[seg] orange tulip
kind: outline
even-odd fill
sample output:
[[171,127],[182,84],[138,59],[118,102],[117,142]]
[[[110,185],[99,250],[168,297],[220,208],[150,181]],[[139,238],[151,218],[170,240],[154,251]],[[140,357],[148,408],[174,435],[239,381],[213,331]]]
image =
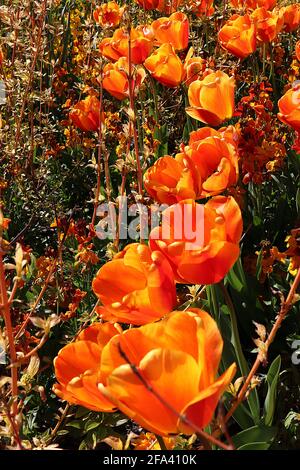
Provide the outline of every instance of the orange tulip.
[[206,17],[212,16],[215,10],[213,6],[213,0],[189,0],[188,4],[189,6],[192,10],[194,14],[199,17],[204,16],[208,16]]
[[282,96],[278,102],[279,112],[277,116],[282,122],[292,127],[297,131],[300,132],[300,85],[296,83],[296,85],[287,91],[284,96]]
[[162,216],[162,225],[153,229],[150,234],[150,249],[155,250],[160,250],[170,262],[177,282],[197,284],[211,284],[219,282],[229,271],[239,256],[239,242],[242,232],[242,219],[240,210],[238,205],[232,197],[217,196],[209,200],[203,207],[192,200],[184,200],[166,209]]
[[140,325],[156,320],[170,312],[176,303],[176,293],[173,274],[170,265],[160,252],[152,252],[146,245],[135,243],[129,245],[111,261],[102,266],[93,281],[92,288],[104,306],[99,308],[98,312],[103,319]]
[[186,108],[186,112],[195,119],[213,126],[218,126],[224,121],[232,117],[234,110],[234,90],[235,86],[234,81],[234,77],[230,77],[225,73],[221,71],[217,71],[209,74],[202,80],[196,80],[189,86],[188,95],[190,107]]
[[152,76],[154,78],[161,83],[169,87],[177,87],[181,82],[184,76],[184,70],[183,65],[180,59],[176,54],[174,49],[172,45],[168,43],[161,45],[153,54],[145,60],[144,65],[149,72]]
[[252,20],[253,20],[256,27],[257,40],[264,42],[270,42],[274,40],[282,28],[283,24],[283,17],[277,13],[275,11],[271,12],[267,10],[263,7],[262,7],[255,10],[251,15]]
[[[129,68],[128,61],[125,57],[121,57],[115,64],[110,63],[105,65],[103,69],[103,81],[102,79],[103,88],[116,98],[120,100],[125,99],[129,97],[129,84],[128,80]],[[143,67],[137,66],[133,71],[133,89],[137,92],[140,86],[146,77],[146,73]]]
[[[175,311],[159,322],[128,330],[112,339],[104,348],[101,360],[101,372],[106,379],[99,387],[102,393],[117,406],[120,410],[147,430],[163,436],[180,433],[191,434],[195,432],[194,425],[199,429],[208,425],[212,419],[219,400],[235,375],[236,367],[233,363],[221,376],[217,377],[223,346],[223,341],[216,324],[209,314],[199,309],[191,309],[187,311]],[[183,423],[179,416],[185,416],[189,423]],[[138,370],[138,375],[132,366]],[[124,355],[129,362],[125,362]]]
[[93,14],[95,21],[103,27],[113,27],[118,26],[121,20],[122,16],[124,12],[124,7],[120,8],[118,4],[113,1],[109,1],[108,3],[104,3],[96,8]]
[[144,184],[147,191],[157,202],[168,204],[173,204],[181,200],[189,198],[196,199],[199,197],[201,190],[201,180],[198,175],[197,172],[189,158],[184,155],[179,155],[174,158],[168,155],[158,159],[153,166],[148,169],[144,175]]
[[[128,42],[129,34],[125,28],[119,28],[114,33],[112,38],[104,38],[99,45],[99,49],[102,55],[111,60],[115,61],[122,57],[129,57]],[[136,29],[132,28],[130,33],[131,45],[130,49],[131,51],[131,61],[135,64],[142,64],[151,52],[153,48],[153,40],[145,36],[142,29]]]
[[142,8],[146,10],[150,10],[157,9],[158,5],[159,7],[160,0],[136,0],[136,1]]
[[300,23],[300,5],[298,4],[292,4],[285,7],[282,7],[279,11],[279,15],[283,15],[284,30],[288,32],[291,32],[297,29]]
[[189,145],[183,148],[183,156],[192,162],[202,182],[202,189],[200,193],[200,197],[207,197],[219,194],[231,186],[236,185],[238,178],[238,159],[236,149],[231,140],[227,140],[221,133],[212,129],[205,127],[191,133],[190,138]]
[[69,116],[74,125],[84,131],[98,131],[100,124],[100,114],[102,122],[104,119],[104,112],[100,113],[100,103],[98,99],[94,96],[88,96],[83,100],[79,101],[72,109],[69,114]]
[[170,14],[175,11],[176,11],[179,6],[181,5],[182,1],[183,0],[136,0],[136,1],[143,9],[148,10],[154,10],[154,9],[166,14]]
[[193,55],[194,51],[192,47],[188,51],[184,64],[184,81],[185,85],[189,86],[192,82],[203,78],[205,72],[207,74],[214,72],[211,70],[206,68],[206,60],[201,57],[194,57]]
[[277,0],[231,0],[229,4],[235,8],[246,8],[252,10],[257,9],[255,8],[263,7],[268,10],[273,9],[276,4]]
[[116,327],[108,323],[96,323],[83,331],[75,342],[70,343],[61,349],[54,361],[56,379],[60,382],[53,385],[53,390],[61,399],[66,400],[70,403],[80,405],[95,411],[101,411],[110,412],[115,410],[115,405],[106,398],[98,389],[98,383],[101,382],[101,374],[99,368],[103,346],[114,336],[120,332]]
[[245,58],[256,50],[256,34],[255,27],[249,15],[240,16],[238,15],[234,15],[224,25],[219,32],[218,37],[222,47],[241,59]]
[[295,48],[295,52],[297,60],[300,62],[300,41],[297,41]]
[[163,17],[156,20],[151,24],[154,34],[155,38],[159,44],[171,43],[175,50],[181,50],[186,49],[188,45],[189,35],[189,24],[188,19],[186,15],[180,12],[174,12],[169,18]]

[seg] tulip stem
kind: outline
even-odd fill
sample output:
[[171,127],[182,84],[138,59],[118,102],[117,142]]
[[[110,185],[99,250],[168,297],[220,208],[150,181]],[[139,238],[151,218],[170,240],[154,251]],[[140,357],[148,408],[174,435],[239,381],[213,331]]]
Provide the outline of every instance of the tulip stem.
[[132,62],[131,45],[131,25],[129,22],[128,31],[128,68],[129,66],[128,75],[128,87],[130,106],[130,115],[129,117],[131,130],[132,130],[137,169],[138,189],[139,196],[142,196],[143,182],[142,172],[140,160],[138,140],[136,125],[135,105],[134,100],[134,82]]
[[219,325],[219,308],[218,299],[217,301],[215,286],[213,285],[208,285],[207,287],[206,285],[207,299],[209,304],[209,308],[210,310],[213,314],[214,318],[218,325]]
[[[248,365],[243,352],[240,340],[238,328],[237,319],[234,306],[226,287],[224,285],[222,281],[220,284],[230,315],[232,330],[232,336],[231,340],[234,347],[240,371],[243,377],[247,377],[249,372]],[[259,403],[256,391],[254,396],[249,397],[249,406],[251,410],[252,415],[255,422],[259,419]]]

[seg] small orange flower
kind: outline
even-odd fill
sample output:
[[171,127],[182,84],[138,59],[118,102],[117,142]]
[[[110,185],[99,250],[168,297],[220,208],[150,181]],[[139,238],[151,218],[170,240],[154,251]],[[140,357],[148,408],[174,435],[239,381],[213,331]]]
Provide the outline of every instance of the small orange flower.
[[0,67],[2,65],[4,57],[3,52],[1,46],[0,47]]
[[285,7],[282,7],[279,11],[279,15],[283,16],[284,27],[284,31],[291,32],[297,29],[300,23],[300,4],[298,3],[296,4],[292,4]]
[[115,410],[115,405],[106,398],[98,389],[98,383],[101,383],[101,374],[99,368],[103,346],[114,336],[121,332],[116,327],[109,323],[97,323],[84,330],[78,337],[76,341],[67,345],[61,349],[54,361],[56,379],[60,382],[53,385],[53,390],[61,399],[66,400],[70,403],[80,405],[95,411],[100,411],[111,412]]
[[213,0],[189,0],[189,2],[188,3],[194,14],[199,17],[204,16],[208,16],[206,17],[212,16],[215,10],[213,6]]
[[[129,69],[128,61],[125,57],[121,57],[116,63],[112,63],[106,64],[103,70],[103,81],[102,79],[103,88],[116,98],[120,100],[125,99],[129,97],[129,83],[128,79]],[[136,93],[146,76],[146,73],[143,67],[138,66],[135,68],[133,68],[133,88]]]
[[295,52],[297,60],[300,62],[300,41],[297,41],[295,48]]
[[[128,43],[129,35],[125,28],[119,28],[113,34],[112,38],[106,38],[102,40],[99,46],[101,54],[111,60],[115,61],[122,57],[129,57]],[[138,29],[132,28],[130,33],[131,45],[131,61],[135,64],[142,64],[151,52],[153,48],[153,40],[145,36],[142,28]]]
[[120,8],[118,4],[113,1],[109,1],[108,3],[104,3],[96,8],[93,14],[95,21],[103,27],[113,27],[118,26],[121,20],[124,11],[124,7]]
[[229,4],[235,8],[246,8],[252,10],[257,9],[255,8],[263,7],[268,10],[273,9],[276,4],[277,0],[231,0]]
[[94,96],[88,96],[83,100],[79,101],[72,109],[69,114],[69,116],[74,125],[84,131],[98,131],[100,124],[100,114],[102,123],[104,119],[104,112],[100,113],[100,103],[98,99]]
[[[101,373],[105,379],[99,386],[102,393],[115,403],[120,410],[147,430],[163,436],[180,433],[191,434],[195,432],[194,424],[197,428],[203,428],[210,423],[220,398],[234,377],[237,368],[233,363],[221,376],[217,377],[223,346],[222,338],[215,322],[209,314],[199,309],[190,309],[189,311],[173,312],[161,321],[136,328],[130,329],[112,339],[103,350],[101,361]],[[183,423],[179,415],[186,417],[192,424]],[[140,376],[134,371],[132,364],[138,371]],[[160,399],[151,390],[155,390]],[[128,359],[129,363],[125,361],[124,356]]]
[[206,68],[206,60],[201,57],[194,57],[193,55],[194,51],[192,47],[188,51],[184,64],[184,76],[185,74],[184,81],[185,85],[189,86],[193,81],[198,80],[203,78],[204,73],[208,74],[213,72],[211,70]]
[[222,47],[241,59],[245,58],[256,50],[256,34],[255,27],[249,15],[240,16],[238,15],[234,15],[224,25],[219,32],[218,37]]
[[176,54],[174,49],[172,45],[168,43],[161,45],[153,54],[145,60],[144,65],[154,78],[161,83],[169,87],[177,87],[181,82],[184,76],[184,70],[183,65],[180,59]]
[[197,174],[196,170],[189,159],[183,155],[178,155],[174,158],[167,155],[158,159],[153,166],[148,169],[144,175],[144,184],[147,191],[157,202],[168,204],[173,204],[181,200],[189,198],[196,199],[199,197],[201,190],[201,181]]
[[154,33],[155,38],[159,44],[171,43],[175,50],[181,50],[186,49],[188,45],[189,35],[189,24],[188,19],[186,15],[180,12],[174,12],[169,18],[165,17],[160,18],[154,21],[151,25]]
[[284,96],[282,96],[278,102],[279,112],[277,116],[282,122],[292,127],[297,131],[300,132],[300,85],[297,84],[286,92]]
[[158,319],[170,312],[176,303],[176,292],[172,270],[168,262],[160,252],[151,252],[148,246],[135,243],[129,245],[111,261],[102,266],[93,281],[92,288],[104,306],[98,309],[98,313],[106,320],[123,322],[138,325],[147,323]]
[[236,185],[238,178],[238,159],[236,149],[231,140],[225,137],[219,132],[207,127],[205,127],[191,133],[190,138],[189,145],[182,149],[183,153],[181,155],[193,163],[199,178],[202,182],[202,188],[200,192],[200,197],[207,197],[219,194],[231,186]]
[[257,9],[251,14],[251,18],[252,18],[256,27],[257,40],[264,42],[270,42],[274,40],[282,28],[283,26],[283,17],[274,11],[270,12],[266,8],[262,7]]
[[232,197],[216,196],[211,199],[203,206],[192,200],[181,201],[165,210],[162,216],[162,226],[154,228],[150,234],[150,249],[155,250],[160,250],[170,262],[177,282],[197,284],[211,284],[219,282],[229,271],[239,256],[239,242],[242,232],[242,219],[240,210],[238,205]]
[[225,73],[221,71],[217,71],[209,74],[202,80],[196,80],[189,86],[188,95],[190,107],[186,108],[186,112],[195,119],[213,126],[218,126],[224,121],[232,117],[234,110],[234,92],[235,86],[234,81],[234,77],[230,77]]

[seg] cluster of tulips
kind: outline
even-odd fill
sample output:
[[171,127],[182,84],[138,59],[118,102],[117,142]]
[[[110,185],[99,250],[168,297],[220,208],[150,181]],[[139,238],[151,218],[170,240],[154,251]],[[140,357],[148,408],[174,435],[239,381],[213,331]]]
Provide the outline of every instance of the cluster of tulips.
[[[102,304],[96,309],[102,321],[85,329],[75,340],[60,351],[55,361],[55,371],[58,382],[54,387],[55,393],[65,400],[98,411],[110,412],[118,409],[147,429],[161,435],[180,433],[190,434],[209,423],[222,394],[235,375],[236,369],[234,364],[217,378],[223,343],[216,324],[209,314],[201,310],[173,311],[177,305],[176,284],[213,284],[222,280],[239,257],[239,243],[243,228],[240,208],[234,197],[222,194],[238,182],[238,133],[234,125],[217,129],[205,126],[190,134],[188,145],[182,144],[175,157],[166,155],[158,159],[144,174],[145,189],[156,202],[169,204],[164,213],[163,225],[151,230],[149,244],[131,243],[99,269],[91,287]],[[187,83],[189,104],[186,111],[189,116],[209,126],[217,127],[234,115],[235,79],[223,72],[207,69],[202,57],[193,57],[193,49],[188,50],[184,64],[177,53],[189,47],[189,21],[184,13],[175,10],[182,2],[171,2],[174,8],[166,7],[165,2],[137,0],[141,7],[166,12],[171,16],[157,19],[150,25],[116,29],[112,36],[103,39],[99,46],[102,56],[109,59],[99,80],[106,91],[119,100],[130,98],[131,91],[136,93],[149,74],[164,86],[173,87]],[[246,14],[232,16],[220,30],[218,37],[222,47],[241,59],[254,52],[258,44],[272,41],[280,30],[292,31],[300,22],[299,4],[276,9],[276,1],[232,0],[231,4],[235,9],[245,8]],[[104,116],[98,97],[89,96],[74,106],[70,113],[72,122],[84,131],[97,131]],[[295,85],[279,102],[279,119],[300,132],[300,87]],[[94,14],[95,20],[102,26],[111,28],[119,25],[125,9],[112,2],[98,7]],[[193,232],[203,231],[202,241],[189,239],[185,229],[185,210],[189,214]],[[213,2],[196,2],[199,14],[212,14]],[[123,331],[120,323],[133,326]],[[200,206],[202,215],[200,228],[198,215]],[[208,198],[204,205],[195,201]]]
[[259,45],[261,45],[272,42],[281,31],[290,32],[296,30],[300,23],[300,4],[293,4],[280,8],[276,7],[276,0],[248,0],[244,1],[238,0],[232,0],[231,5],[235,8],[245,8],[248,12],[243,15],[236,14],[231,17],[220,30],[218,34],[218,38],[222,47],[240,59],[244,59],[255,51]]

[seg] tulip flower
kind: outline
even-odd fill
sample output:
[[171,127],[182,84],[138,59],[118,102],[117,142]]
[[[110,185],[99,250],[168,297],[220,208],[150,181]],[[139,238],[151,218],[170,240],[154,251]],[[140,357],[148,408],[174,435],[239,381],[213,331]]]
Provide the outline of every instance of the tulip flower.
[[192,82],[204,78],[204,73],[207,74],[214,72],[211,70],[206,68],[206,60],[200,57],[193,56],[194,52],[193,48],[191,47],[188,52],[184,62],[184,81],[185,85],[189,86]]
[[300,23],[300,6],[298,2],[297,4],[293,4],[283,7],[279,10],[279,16],[280,14],[283,18],[284,28],[285,31],[290,32],[291,32],[297,29]]
[[245,58],[256,50],[256,34],[255,27],[249,15],[239,16],[240,15],[235,15],[230,18],[220,30],[218,36],[218,38],[223,48],[227,50],[237,57],[241,59]]
[[212,16],[215,10],[213,6],[213,0],[189,0],[189,5],[195,15],[199,17],[204,16],[208,16],[206,17]]
[[[116,30],[111,38],[104,38],[99,45],[99,49],[102,55],[111,60],[115,61],[122,57],[128,58],[129,54],[129,49],[128,45],[129,34],[125,28],[120,28]],[[131,58],[132,63],[137,64],[142,64],[152,51],[153,47],[153,40],[145,36],[142,29],[136,29],[132,28],[130,32]]]
[[253,20],[256,27],[256,31],[257,39],[262,42],[270,42],[274,40],[282,28],[283,26],[283,17],[274,11],[271,12],[262,7],[255,10],[251,15],[252,20]]
[[145,10],[152,10],[157,9],[158,5],[159,7],[160,0],[136,0],[137,3]]
[[156,41],[160,44],[169,43],[173,46],[175,50],[181,50],[186,49],[188,45],[189,35],[189,24],[188,19],[186,15],[180,12],[174,12],[169,18],[163,17],[158,19],[153,22],[151,26],[153,30]]
[[148,169],[144,175],[144,184],[147,191],[157,202],[168,204],[173,204],[181,200],[189,198],[196,199],[200,196],[201,190],[201,180],[197,172],[189,158],[184,155],[179,155],[174,158],[168,155],[158,159],[153,166]]
[[276,4],[277,0],[230,0],[230,5],[235,8],[246,8],[250,10],[255,10],[256,8],[263,7],[268,10],[269,10],[273,9]]
[[221,71],[217,71],[209,74],[202,80],[196,80],[189,86],[188,95],[190,107],[186,108],[186,112],[195,119],[213,126],[218,126],[224,121],[232,117],[234,110],[234,90],[235,86],[234,81],[234,77],[230,77],[225,73]]
[[109,1],[108,3],[104,3],[97,7],[93,14],[95,20],[100,26],[105,27],[113,27],[118,26],[121,20],[122,16],[124,12],[124,7],[120,8],[118,4],[113,1]]
[[75,342],[70,343],[61,349],[54,361],[56,379],[60,382],[53,385],[53,390],[61,399],[66,400],[70,403],[80,405],[95,411],[101,411],[110,412],[115,410],[115,405],[106,398],[98,389],[98,383],[101,382],[101,374],[99,368],[103,346],[114,336],[121,331],[109,323],[96,323],[82,331]]
[[207,197],[219,194],[231,186],[236,185],[238,178],[238,158],[235,146],[231,141],[227,139],[219,132],[209,128],[202,128],[197,131],[191,133],[189,145],[183,148],[183,156],[192,162],[202,182],[200,197]]
[[153,54],[145,60],[144,65],[151,75],[155,79],[166,86],[171,87],[177,87],[181,82],[184,76],[184,70],[183,65],[180,59],[176,54],[174,49],[172,45],[168,43],[161,45]]
[[[121,57],[116,63],[110,63],[105,65],[103,69],[103,78],[102,82],[103,88],[116,98],[120,100],[125,99],[129,97],[129,83],[128,79],[129,69],[128,61],[125,57]],[[135,68],[133,68],[133,83],[132,85],[135,92],[137,92],[140,86],[146,77],[146,73],[143,67],[138,66]]]
[[[236,374],[236,365],[232,364],[221,376],[217,377],[223,346],[222,338],[215,322],[209,314],[199,309],[191,309],[187,311],[173,312],[161,321],[143,326],[139,328],[130,329],[115,337],[104,347],[101,359],[101,372],[103,380],[99,387],[100,391],[124,413],[144,428],[159,435],[184,433],[189,435],[195,433],[195,428],[203,428],[210,423],[220,398]],[[181,420],[184,415],[188,423]]]
[[98,99],[94,96],[88,96],[83,100],[79,101],[72,109],[69,114],[69,116],[74,125],[84,131],[98,131],[100,124],[100,116],[102,122],[104,119],[104,112],[100,113],[100,103]]
[[286,92],[284,96],[282,96],[278,102],[278,106],[279,110],[278,117],[282,122],[290,126],[298,132],[300,132],[300,87],[299,83],[298,83]]
[[232,197],[217,196],[209,200],[204,206],[190,199],[182,201],[166,209],[162,215],[162,223],[160,227],[155,227],[150,234],[150,249],[155,250],[160,250],[169,261],[172,267],[177,282],[197,284],[211,284],[219,282],[229,271],[239,256],[239,242],[242,232],[242,219],[240,210],[238,205]]
[[176,303],[176,290],[172,270],[166,258],[159,252],[151,252],[146,245],[134,243],[129,245],[111,261],[101,267],[93,281],[92,289],[105,307],[99,307],[98,312],[104,320],[117,321],[138,325],[147,323],[158,319],[170,312]]
[[137,3],[145,10],[157,10],[161,12],[166,14],[170,14],[177,10],[180,5],[182,4],[182,0],[136,0]]

